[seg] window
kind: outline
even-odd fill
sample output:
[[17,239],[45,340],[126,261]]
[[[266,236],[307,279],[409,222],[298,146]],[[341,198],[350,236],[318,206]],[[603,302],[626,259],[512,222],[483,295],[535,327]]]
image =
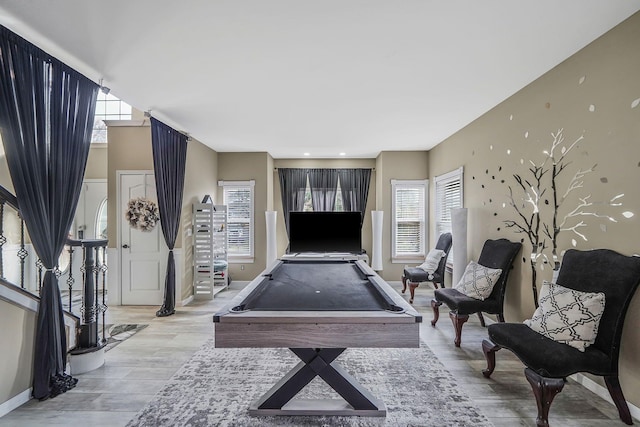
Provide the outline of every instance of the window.
[[[313,211],[313,208],[311,198],[311,190],[308,178],[305,191],[305,201],[303,211]],[[339,180],[338,181],[336,195],[336,199],[335,204],[334,211],[338,211],[340,212],[344,211],[342,196],[341,188]]]
[[227,228],[228,250],[229,261],[247,262],[253,262],[254,252],[254,187],[255,181],[219,181],[218,185],[223,187],[223,204],[227,206]]
[[436,195],[435,204],[436,202],[435,211],[436,216],[435,223],[435,230],[437,235],[447,232],[451,232],[452,226],[451,209],[459,208],[463,207],[463,168],[461,167],[453,171],[434,178]]
[[111,94],[106,94],[101,91],[98,91],[94,120],[92,139],[91,141],[95,143],[107,143],[107,128],[103,120],[131,120],[132,114],[132,107]]
[[426,208],[428,180],[392,180],[392,261],[424,260],[426,254],[425,247],[427,239],[426,226]]

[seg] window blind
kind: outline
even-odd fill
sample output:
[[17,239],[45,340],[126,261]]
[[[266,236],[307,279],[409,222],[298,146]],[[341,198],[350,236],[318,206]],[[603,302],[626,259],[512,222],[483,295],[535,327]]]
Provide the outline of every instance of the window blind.
[[410,258],[420,258],[425,256],[426,234],[426,194],[427,180],[415,181],[410,181],[394,180],[392,181],[394,201],[393,202],[394,209],[393,214],[393,258],[400,258],[406,257]]
[[230,257],[253,257],[253,185],[249,182],[234,183],[230,185],[222,182],[224,203],[227,207],[227,225],[228,253]]

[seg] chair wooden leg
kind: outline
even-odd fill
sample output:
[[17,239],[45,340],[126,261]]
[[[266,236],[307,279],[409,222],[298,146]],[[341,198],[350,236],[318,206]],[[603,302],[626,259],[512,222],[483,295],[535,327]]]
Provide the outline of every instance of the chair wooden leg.
[[484,327],[485,327],[485,322],[484,318],[482,314],[482,312],[478,312],[477,314],[480,321],[481,326]]
[[431,305],[433,312],[433,318],[431,322],[431,325],[435,327],[435,325],[437,322],[439,318],[439,308],[442,304],[442,302],[435,300],[437,299],[432,299],[431,301]]
[[604,376],[605,383],[614,402],[619,412],[619,416],[622,421],[628,425],[632,425],[633,423],[631,415],[620,385],[618,376]]
[[413,282],[410,281],[409,284],[410,296],[409,303],[413,303],[415,294],[415,289],[418,287],[419,283]]
[[484,339],[482,343],[482,349],[485,356],[487,363],[487,368],[482,371],[482,373],[485,378],[489,378],[495,369],[495,353],[502,348],[488,339]]
[[449,314],[454,326],[456,336],[454,340],[455,347],[460,347],[461,339],[461,332],[463,324],[468,321],[469,315],[459,315],[453,311],[449,313]]
[[407,280],[407,278],[403,275],[401,279],[403,287],[402,292],[404,294],[406,290],[407,286],[406,284]]
[[529,368],[525,368],[524,373],[532,388],[536,399],[538,410],[538,415],[536,419],[536,425],[539,427],[549,427],[548,415],[551,404],[556,395],[564,388],[565,380],[561,378],[550,378],[541,376]]

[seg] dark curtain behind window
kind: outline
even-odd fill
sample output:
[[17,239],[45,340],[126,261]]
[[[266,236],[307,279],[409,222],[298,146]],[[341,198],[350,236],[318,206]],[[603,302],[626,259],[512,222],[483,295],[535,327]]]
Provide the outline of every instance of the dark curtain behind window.
[[371,169],[338,169],[343,203],[343,207],[345,211],[361,211],[361,226],[365,216],[369,189],[371,173]]
[[77,380],[65,374],[67,347],[60,292],[54,269],[67,238],[72,223],[80,192],[90,146],[98,85],[5,28],[0,26],[0,126],[9,170],[18,201],[20,214],[24,220],[35,250],[45,269],[37,315],[33,379],[33,396],[38,399],[53,397],[75,386]]
[[338,171],[335,169],[309,169],[308,173],[313,211],[334,211],[337,193],[338,177]]
[[292,211],[302,211],[304,207],[305,195],[307,180],[307,169],[279,168],[278,170],[283,210],[284,217],[287,234],[289,237],[289,213]]
[[173,250],[178,232],[181,215],[187,150],[187,136],[175,130],[151,116],[152,145],[154,166],[154,172],[156,184],[160,222],[164,238],[169,250],[165,282],[164,299],[162,307],[155,314],[159,317],[172,315],[175,311],[175,264]]

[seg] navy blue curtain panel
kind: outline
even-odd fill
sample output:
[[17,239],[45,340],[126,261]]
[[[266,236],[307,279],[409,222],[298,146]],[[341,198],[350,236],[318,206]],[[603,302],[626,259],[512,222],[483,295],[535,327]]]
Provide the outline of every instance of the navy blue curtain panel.
[[155,118],[151,117],[152,145],[155,177],[161,226],[165,241],[169,249],[165,282],[163,306],[155,314],[160,317],[172,315],[175,311],[175,264],[173,251],[179,228],[182,206],[187,148],[187,136],[173,129]]
[[287,234],[289,237],[289,213],[292,211],[302,211],[304,207],[305,195],[307,180],[308,169],[280,168],[278,170],[283,210],[283,212]]
[[371,175],[371,169],[338,169],[343,203],[343,207],[345,211],[361,211],[361,226],[365,216]]
[[77,380],[65,374],[67,347],[58,280],[54,271],[71,227],[80,192],[90,146],[98,85],[5,28],[0,26],[0,126],[9,170],[17,198],[20,214],[24,220],[34,248],[46,270],[41,289],[41,298],[37,316],[33,380],[33,396],[38,399],[53,397],[75,386]]
[[323,168],[321,169],[309,169],[308,175],[311,194],[312,207],[314,211],[334,211],[336,202],[338,179],[338,171],[335,169]]

